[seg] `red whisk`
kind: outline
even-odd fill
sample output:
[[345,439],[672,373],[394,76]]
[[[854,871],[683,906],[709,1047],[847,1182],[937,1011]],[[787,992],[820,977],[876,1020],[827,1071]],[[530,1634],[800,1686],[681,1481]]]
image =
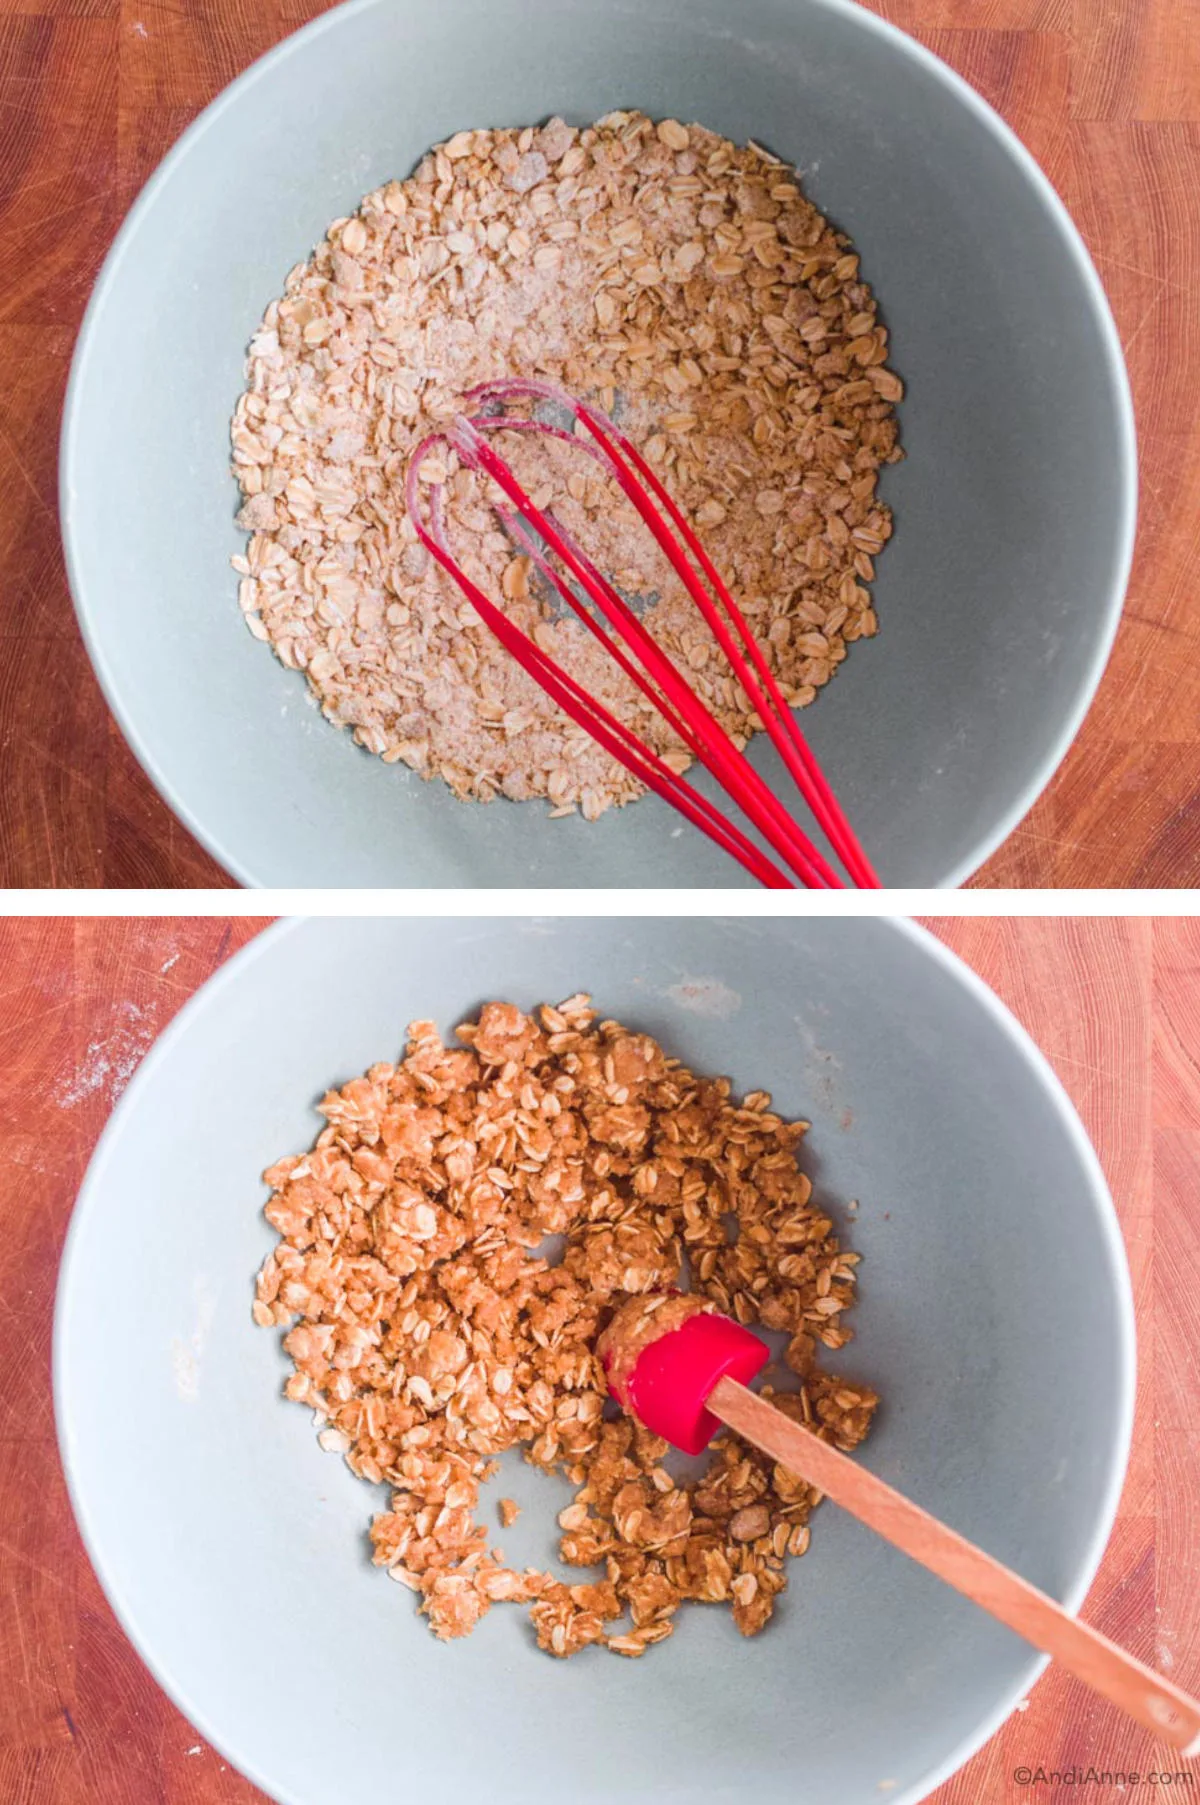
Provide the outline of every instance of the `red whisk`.
[[[537,507],[484,435],[502,430],[541,433],[586,451],[611,472],[647,527],[707,623],[793,780],[856,888],[881,886],[797,724],[756,640],[713,563],[663,484],[631,441],[605,414],[545,381],[512,378],[480,385],[464,397],[473,402],[549,401],[566,410],[587,430],[587,440],[544,420],[516,418],[499,413],[457,418],[449,428],[427,436],[414,450],[407,474],[407,506],[419,538],[510,653],[564,711],[628,771],[669,803],[767,887],[844,888],[842,880],[611,583],[553,515]],[[429,519],[422,518],[419,472],[426,457],[440,445],[452,449],[464,466],[493,480],[513,506],[497,506],[502,523],[585,627],[595,637],[778,856],[778,864],[515,624],[458,565],[447,541],[442,483],[429,484]],[[593,606],[589,608],[547,555],[552,552]]]

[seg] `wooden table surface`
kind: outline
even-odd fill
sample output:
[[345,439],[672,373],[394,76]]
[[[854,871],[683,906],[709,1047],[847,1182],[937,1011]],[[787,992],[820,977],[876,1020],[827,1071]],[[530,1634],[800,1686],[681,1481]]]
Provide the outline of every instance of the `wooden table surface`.
[[[1140,543],[1124,624],[1100,694],[1077,743],[1048,793],[976,881],[984,885],[1191,886],[1200,881],[1200,538],[1200,58],[1198,0],[867,0],[950,62],[996,106],[1039,159],[1074,215],[1104,278],[1128,354],[1141,431],[1142,491]],[[0,790],[0,881],[11,886],[229,885],[229,879],[166,810],[124,744],[90,671],[66,590],[56,518],[55,467],[59,414],[73,341],[96,270],[133,196],[189,119],[253,58],[323,8],[322,0],[0,0],[0,554],[5,582],[0,600],[0,738],[7,776]]]
[[[0,968],[5,973],[0,1065],[15,1075],[0,1116],[0,1376],[0,1798],[4,1805],[249,1805],[263,1797],[208,1748],[159,1691],[119,1629],[85,1558],[71,1515],[56,1454],[50,1394],[51,1310],[56,1267],[74,1195],[107,1112],[147,1046],[194,989],[261,924],[251,921],[0,921]],[[1200,1570],[1196,1539],[1200,1470],[1200,922],[1031,920],[933,922],[934,930],[994,986],[1046,1051],[1085,1121],[1114,1192],[1132,1268],[1140,1341],[1140,1376],[1133,1455],[1114,1534],[1083,1615],[1192,1691],[1200,1690]],[[1176,1797],[1200,1794],[1200,1761],[1179,1762],[1078,1684],[1052,1669],[989,1745],[934,1798],[941,1805],[1077,1805],[1082,1798],[1117,1801],[1112,1789],[1014,1785],[1018,1766],[1193,1769],[1194,1786]]]

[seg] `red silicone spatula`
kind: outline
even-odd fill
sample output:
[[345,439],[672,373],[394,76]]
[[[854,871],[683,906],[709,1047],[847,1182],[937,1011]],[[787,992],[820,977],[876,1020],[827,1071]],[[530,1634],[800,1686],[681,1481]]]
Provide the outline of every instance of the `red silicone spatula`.
[[601,1339],[600,1350],[614,1398],[655,1433],[690,1454],[700,1453],[723,1423],[818,1490],[1098,1691],[1166,1742],[1188,1754],[1200,1753],[1200,1703],[1070,1614],[1049,1597],[749,1389],[746,1383],[770,1360],[770,1349],[741,1324],[706,1309],[698,1299],[673,1296],[660,1299],[634,1298],[618,1312]]

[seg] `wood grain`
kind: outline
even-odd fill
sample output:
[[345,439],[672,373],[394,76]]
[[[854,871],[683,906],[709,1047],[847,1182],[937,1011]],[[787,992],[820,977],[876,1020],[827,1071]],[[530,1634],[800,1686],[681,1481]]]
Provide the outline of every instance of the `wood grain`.
[[[1129,603],[1111,666],[1078,741],[1046,795],[974,882],[986,886],[1194,886],[1200,879],[1200,514],[1200,214],[1200,17],[1196,0],[867,0],[875,9],[926,43],[984,93],[1043,162],[1097,258],[1129,356],[1141,432],[1142,524]],[[0,882],[11,886],[228,885],[232,882],[170,816],[116,733],[77,636],[60,557],[54,478],[57,430],[71,345],[93,277],[123,213],[158,160],[195,113],[265,48],[324,9],[317,0],[0,0],[0,554],[6,579],[0,599],[0,739],[8,763],[0,804]]]
[[[143,1052],[190,993],[261,925],[257,921],[0,921],[0,969],[4,974],[0,1066],[11,1076],[0,1106],[0,1166],[9,1180],[0,1196],[0,1793],[4,1805],[249,1805],[263,1798],[211,1751],[157,1689],[117,1626],[92,1574],[72,1522],[56,1454],[49,1389],[51,1313],[56,1266],[73,1198],[109,1108]],[[1083,1611],[1087,1621],[1185,1688],[1200,1688],[1200,1577],[1196,1557],[1200,1454],[1200,921],[936,921],[927,925],[990,982],[1042,1045],[1080,1112],[1113,1188],[1133,1274],[1141,1351],[1134,1448],[1114,1536]],[[1011,1778],[1017,1766],[1187,1767],[1065,1674],[1051,1669],[995,1738],[934,1797],[935,1805],[1078,1805],[1079,1787],[1018,1788]]]

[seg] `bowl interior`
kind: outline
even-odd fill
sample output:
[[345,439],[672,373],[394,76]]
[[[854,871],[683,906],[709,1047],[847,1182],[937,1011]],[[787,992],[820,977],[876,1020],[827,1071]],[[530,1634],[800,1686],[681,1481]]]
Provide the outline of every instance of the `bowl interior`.
[[893,335],[893,362],[909,386],[900,421],[908,459],[883,477],[898,529],[879,566],[880,638],[859,643],[803,723],[884,879],[895,884],[959,883],[1023,814],[1061,756],[1098,679],[1119,611],[1133,523],[1132,440],[1120,353],[1096,277],[1051,190],[994,115],[934,59],[860,10],[833,0],[691,0],[686,8],[614,0],[356,1],[290,41],[227,91],[172,155],[141,198],[99,283],[72,378],[61,495],[72,584],[95,665],[132,744],[167,799],[243,881],[286,885],[736,885],[741,870],[654,799],[591,823],[549,820],[543,804],[459,805],[443,787],[369,757],[307,705],[303,676],[285,671],[241,626],[229,556],[240,547],[227,438],[248,336],[289,269],[368,188],[409,169],[428,145],[465,125],[527,123],[557,111],[582,124],[619,105],[699,120],[740,141],[753,136],[799,166],[811,197],[853,237]]
[[[275,1237],[260,1216],[262,1167],[312,1140],[318,1094],[399,1049],[408,1019],[431,1014],[445,1030],[497,992],[526,1004],[590,988],[604,1011],[652,1032],[694,1066],[774,1091],[780,1109],[812,1119],[805,1161],[850,1244],[864,1253],[855,1342],[838,1357],[842,1370],[876,1381],[884,1402],[864,1457],[871,1467],[1056,1596],[1079,1603],[1109,1529],[1127,1446],[1133,1373],[1128,1282],[1110,1203],[1077,1119],[1024,1034],[968,973],[918,931],[886,922],[814,920],[785,922],[429,921],[310,922],[268,932],[200,994],[137,1074],[101,1146],[76,1213],[59,1293],[56,1333],[57,1421],[77,1512],[101,1579],[140,1651],[187,1714],[236,1764],[287,1805],[333,1805],[374,1796],[605,1800],[761,1800],[825,1805],[918,1798],[996,1727],[1040,1665],[1027,1646],[826,1504],[768,1632],[743,1642],[725,1611],[685,1610],[673,1639],[638,1663],[594,1653],[558,1664],[536,1651],[523,1612],[498,1608],[465,1643],[435,1643],[405,1593],[369,1566],[365,1527],[384,1497],[318,1448],[311,1416],[278,1396],[286,1365],[275,1336],[251,1324],[252,1275]],[[510,1558],[552,1562],[551,1523],[567,1489],[511,1459],[493,1494],[512,1491],[528,1509],[503,1544]]]

